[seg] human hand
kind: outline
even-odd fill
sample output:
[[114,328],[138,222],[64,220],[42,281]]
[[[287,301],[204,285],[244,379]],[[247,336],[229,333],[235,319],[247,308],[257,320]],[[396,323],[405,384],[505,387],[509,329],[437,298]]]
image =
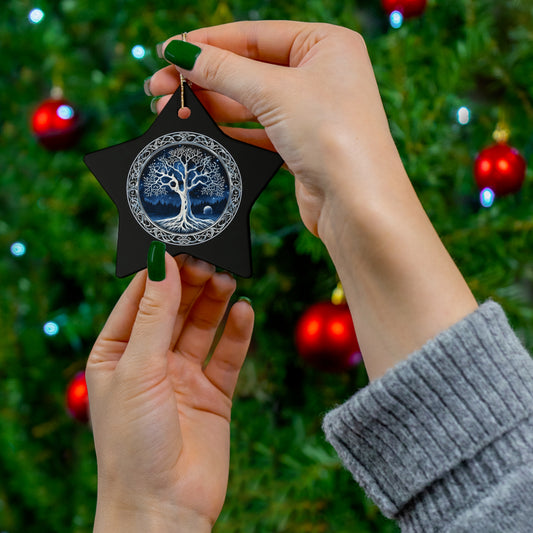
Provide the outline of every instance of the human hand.
[[[199,46],[201,51],[192,66],[194,48],[189,48],[189,62],[182,63],[184,46],[175,36],[161,45],[165,57],[183,66],[171,65],[155,73],[148,86],[153,95],[167,95],[177,88],[180,72],[193,83],[200,98],[217,121],[230,123],[257,120],[265,130],[226,129],[227,133],[242,140],[273,148],[279,152],[296,178],[296,195],[302,220],[310,231],[321,238],[333,260],[345,290],[369,376],[374,379],[444,329],[470,313],[477,305],[467,285],[440,241],[413,189],[392,138],[364,41],[359,34],[341,27],[284,21],[238,22],[187,33],[187,41]],[[167,96],[158,101],[158,110],[169,100]]]
[[206,367],[205,362],[235,286],[235,280],[228,274],[214,272],[214,267],[191,258],[175,260],[165,253],[166,278],[160,282],[147,279],[146,271],[137,274],[118,302],[96,342],[88,360],[86,374],[98,467],[98,500],[94,531],[210,531],[220,512],[225,498],[228,477],[231,398],[249,343],[253,326],[253,311],[247,302],[237,302],[231,309],[222,335]]
[[[466,283],[439,239],[414,191],[392,138],[364,41],[359,34],[341,27],[285,21],[238,22],[187,33],[187,40],[200,48],[179,42],[179,35],[162,44],[164,56],[182,67],[171,65],[155,73],[148,85],[152,95],[168,95],[157,102],[159,111],[178,86],[179,72],[192,82],[200,98],[217,122],[259,121],[265,130],[226,129],[227,133],[242,140],[273,148],[279,152],[296,178],[296,195],[302,220],[309,230],[322,239],[337,269],[354,321],[366,368],[371,379],[378,377],[437,334],[474,310],[477,305]],[[194,63],[194,55],[201,50]]]
[[[334,207],[343,196],[355,194],[364,197],[364,189],[372,187],[381,174],[390,176],[392,167],[402,173],[403,168],[392,139],[364,41],[360,35],[345,28],[324,24],[313,24],[285,21],[237,22],[193,31],[187,34],[187,42],[200,46],[201,51],[191,71],[171,65],[155,73],[148,84],[153,95],[166,95],[157,102],[159,112],[179,85],[179,71],[195,85],[198,96],[216,121],[228,123],[258,121],[265,129],[222,128],[230,135],[241,140],[277,150],[296,178],[296,193],[302,219],[308,229],[316,235],[320,234],[320,220],[327,202]],[[172,40],[179,40],[179,35],[163,43],[163,52]],[[343,164],[348,154],[350,160]]]

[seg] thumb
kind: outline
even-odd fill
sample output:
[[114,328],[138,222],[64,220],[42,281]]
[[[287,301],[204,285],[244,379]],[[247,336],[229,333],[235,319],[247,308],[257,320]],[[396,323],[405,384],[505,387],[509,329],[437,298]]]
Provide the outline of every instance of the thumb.
[[230,51],[203,43],[198,45],[176,39],[166,42],[162,53],[166,60],[176,65],[178,71],[188,80],[201,87],[224,95],[242,104],[256,116],[261,116],[266,110],[257,108],[268,100],[270,95],[279,94],[284,82],[283,77],[286,73],[286,68],[278,65],[269,64],[244,57]]
[[166,355],[169,349],[175,322],[181,299],[181,287],[179,271],[176,263],[170,255],[165,252],[165,244],[155,241],[151,244],[148,256],[148,275],[143,295],[139,303],[138,310],[127,347],[124,353],[124,358],[143,363],[153,364],[159,362],[166,362]]

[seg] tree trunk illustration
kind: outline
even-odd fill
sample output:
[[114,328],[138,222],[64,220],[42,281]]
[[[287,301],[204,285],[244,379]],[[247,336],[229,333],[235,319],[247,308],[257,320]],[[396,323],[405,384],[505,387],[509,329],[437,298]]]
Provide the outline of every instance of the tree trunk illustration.
[[196,217],[191,210],[190,193],[191,187],[184,187],[180,189],[178,185],[172,189],[175,192],[179,195],[181,203],[179,213],[174,217],[166,219],[164,223],[165,228],[170,231],[185,232],[197,231],[203,229],[211,225],[209,221],[203,220]]

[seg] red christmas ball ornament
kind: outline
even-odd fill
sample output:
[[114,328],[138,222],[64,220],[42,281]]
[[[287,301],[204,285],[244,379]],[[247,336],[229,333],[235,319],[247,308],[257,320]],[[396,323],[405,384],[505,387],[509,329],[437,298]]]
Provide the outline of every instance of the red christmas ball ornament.
[[348,305],[344,303],[337,305],[327,301],[314,304],[302,315],[297,324],[295,334],[296,346],[299,354],[307,363],[321,370],[332,372],[338,372],[347,370],[361,361],[362,358]]
[[42,145],[48,149],[54,151],[70,148],[78,141],[80,134],[80,119],[79,115],[72,105],[66,100],[62,98],[57,99],[51,98],[42,102],[32,115],[32,131]]
[[67,386],[66,395],[66,405],[68,413],[77,420],[84,423],[88,422],[89,418],[89,403],[87,387],[85,377],[85,372],[82,371],[77,373]]
[[382,4],[385,11],[389,15],[395,11],[399,11],[404,18],[411,18],[420,16],[424,13],[427,4],[427,0],[382,0]]
[[520,189],[525,178],[526,168],[526,162],[522,155],[514,148],[510,146],[505,142],[499,142],[480,151],[475,160],[474,167],[474,176],[478,187],[481,191],[489,187],[497,197],[517,192]]

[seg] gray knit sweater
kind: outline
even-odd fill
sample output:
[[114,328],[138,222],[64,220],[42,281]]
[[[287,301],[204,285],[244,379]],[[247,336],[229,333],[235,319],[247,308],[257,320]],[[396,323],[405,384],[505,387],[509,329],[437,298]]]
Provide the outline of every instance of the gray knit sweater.
[[514,334],[500,306],[488,301],[473,313],[429,342],[420,350],[355,395],[344,404],[327,414],[324,421],[326,437],[336,449],[346,467],[386,516],[396,519],[404,532],[533,533],[533,361]]

